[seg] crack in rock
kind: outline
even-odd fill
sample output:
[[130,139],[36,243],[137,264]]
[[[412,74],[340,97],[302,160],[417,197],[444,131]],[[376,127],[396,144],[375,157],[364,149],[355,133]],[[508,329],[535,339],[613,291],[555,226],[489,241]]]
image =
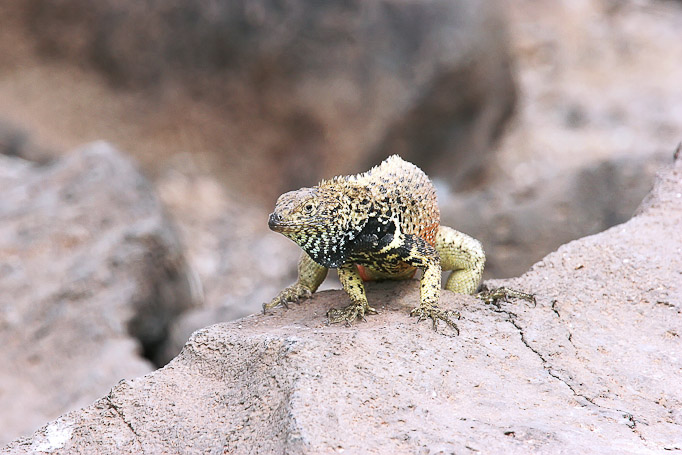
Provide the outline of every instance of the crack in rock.
[[[511,311],[503,309],[500,305],[495,305],[495,312],[507,315],[507,321],[513,325],[519,333],[522,343],[541,360],[543,367],[549,376],[561,382],[572,392],[574,396],[578,397],[588,403],[580,403],[582,407],[590,405],[602,410],[614,413],[619,413],[626,421],[625,425],[629,427],[642,441],[647,441],[637,428],[638,423],[644,423],[640,420],[635,418],[633,414],[627,411],[617,409],[613,409],[596,403],[594,399],[579,392],[569,382],[553,371],[551,364],[545,358],[540,351],[536,349],[529,343],[521,326],[516,322],[517,315]],[[572,340],[568,338],[572,345]],[[568,335],[572,338],[571,334]]]
[[110,393],[104,397],[110,406],[131,431],[135,437],[136,441],[140,447],[140,451],[143,455],[145,452],[142,443],[142,438],[136,431],[132,425],[125,417],[120,407],[113,402],[111,393]]

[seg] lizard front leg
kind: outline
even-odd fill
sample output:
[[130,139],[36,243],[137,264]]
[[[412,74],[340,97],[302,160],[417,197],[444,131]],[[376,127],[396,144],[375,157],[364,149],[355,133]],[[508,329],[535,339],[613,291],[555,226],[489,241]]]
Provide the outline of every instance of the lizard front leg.
[[459,330],[451,317],[459,317],[458,313],[451,311],[444,311],[438,308],[441,288],[441,268],[439,255],[435,248],[419,236],[406,236],[398,250],[400,259],[408,264],[422,269],[422,276],[420,282],[420,305],[411,311],[411,315],[417,317],[419,321],[429,318],[433,321],[433,330],[437,330],[437,321],[442,320],[458,334]]
[[349,324],[359,317],[363,319],[365,314],[374,314],[378,312],[375,309],[369,306],[366,295],[364,285],[357,268],[354,264],[345,264],[338,268],[338,276],[344,289],[351,299],[351,304],[343,308],[337,309],[330,309],[327,314],[328,319],[330,323],[334,323],[345,322]]
[[314,262],[307,253],[302,252],[298,264],[298,277],[296,283],[284,289],[269,303],[263,304],[263,311],[273,308],[281,304],[286,307],[289,302],[295,302],[301,299],[309,298],[318,288],[327,276],[328,269]]

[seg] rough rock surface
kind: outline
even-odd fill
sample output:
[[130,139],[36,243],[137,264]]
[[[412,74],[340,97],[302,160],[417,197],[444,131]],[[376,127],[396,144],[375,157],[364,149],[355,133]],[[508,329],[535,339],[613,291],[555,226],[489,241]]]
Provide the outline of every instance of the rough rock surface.
[[474,236],[484,244],[487,257],[485,276],[500,278],[520,275],[547,252],[554,250],[563,244],[585,235],[595,234],[629,219],[653,185],[656,171],[670,161],[670,151],[647,156],[625,155],[563,169],[561,173],[519,187],[515,187],[507,182],[498,182],[482,190],[456,194],[441,192],[439,198],[442,222]]
[[22,159],[0,156],[0,317],[0,443],[33,431],[46,421],[66,412],[89,404],[123,378],[135,377],[153,370],[152,364],[142,356],[142,348],[151,349],[163,340],[170,320],[192,303],[190,284],[179,244],[149,183],[128,160],[106,143],[93,143],[45,166],[37,166]]
[[[97,69],[115,84],[144,90],[168,89],[168,96],[183,90],[217,108],[221,138],[214,151],[225,155],[229,168],[240,159],[235,178],[272,173],[262,184],[272,196],[332,174],[359,171],[397,151],[432,173],[442,173],[456,182],[483,161],[512,111],[515,99],[502,2],[473,0],[385,0],[370,2],[297,0],[285,2],[258,0],[207,3],[184,0],[98,2],[33,0],[16,2],[30,33],[26,36],[47,56],[64,58],[79,65]],[[183,114],[176,114],[176,121],[184,129]],[[246,152],[252,159],[241,159]]]
[[121,382],[109,394],[86,409],[66,414],[29,437],[12,442],[2,453],[29,453],[40,450],[56,453],[92,452],[105,453],[471,453],[659,453],[682,449],[682,392],[679,386],[682,345],[682,235],[682,159],[661,175],[654,189],[632,221],[563,246],[519,278],[504,283],[537,293],[537,307],[516,303],[488,306],[473,298],[444,292],[442,305],[462,312],[460,337],[448,337],[408,318],[407,312],[418,300],[417,282],[372,284],[368,296],[382,313],[350,327],[324,325],[325,310],[346,303],[341,291],[324,291],[310,301],[266,316],[260,315],[203,329],[194,334],[180,355],[165,368],[141,378]]

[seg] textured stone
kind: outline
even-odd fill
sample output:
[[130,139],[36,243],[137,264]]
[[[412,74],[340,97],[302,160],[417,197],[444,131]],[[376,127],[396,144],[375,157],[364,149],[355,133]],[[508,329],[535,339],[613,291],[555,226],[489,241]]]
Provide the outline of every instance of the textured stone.
[[48,165],[36,166],[23,159],[0,156],[0,326],[0,441],[5,442],[33,431],[41,424],[66,412],[89,404],[123,378],[135,377],[153,370],[151,363],[142,356],[143,347],[151,355],[155,346],[164,340],[169,322],[192,303],[190,284],[179,244],[149,183],[126,158],[106,143],[94,143]]
[[477,191],[455,194],[439,193],[442,223],[475,236],[483,243],[487,256],[485,276],[501,278],[520,275],[548,252],[571,240],[599,232],[629,219],[645,195],[651,190],[657,170],[670,160],[671,152],[666,152],[643,156],[619,156],[594,163],[588,162],[576,167],[566,167],[553,177],[548,176],[521,187],[502,181]]
[[664,173],[634,219],[604,232],[569,243],[545,258],[519,279],[495,281],[537,293],[537,307],[514,301],[495,308],[471,297],[444,292],[441,305],[461,311],[460,336],[450,337],[406,316],[419,299],[417,282],[370,284],[368,297],[381,313],[351,327],[326,325],[324,314],[329,307],[348,303],[341,291],[324,291],[305,303],[267,315],[257,315],[200,330],[194,334],[180,355],[166,367],[142,378],[124,381],[91,407],[64,415],[30,437],[12,442],[2,453],[30,453],[41,447],[56,453],[95,451],[99,453],[443,453],[475,451],[486,453],[657,453],[682,449],[682,393],[679,387],[682,315],[682,236],[682,159]]

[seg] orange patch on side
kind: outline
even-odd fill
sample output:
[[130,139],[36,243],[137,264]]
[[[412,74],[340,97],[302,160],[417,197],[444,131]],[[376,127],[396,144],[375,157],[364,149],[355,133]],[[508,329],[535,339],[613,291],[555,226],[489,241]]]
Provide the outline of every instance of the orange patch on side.
[[437,232],[440,225],[440,221],[437,221],[423,228],[418,235],[420,237],[432,246],[435,246]]
[[356,265],[357,268],[360,276],[363,281],[372,281],[372,279],[369,275],[365,267],[361,265]]

